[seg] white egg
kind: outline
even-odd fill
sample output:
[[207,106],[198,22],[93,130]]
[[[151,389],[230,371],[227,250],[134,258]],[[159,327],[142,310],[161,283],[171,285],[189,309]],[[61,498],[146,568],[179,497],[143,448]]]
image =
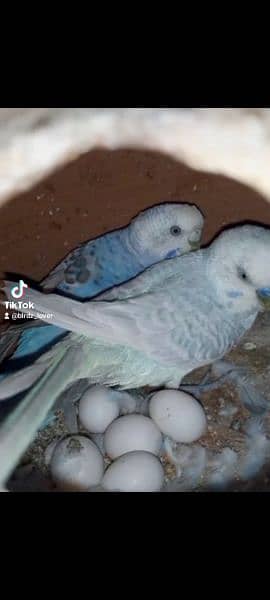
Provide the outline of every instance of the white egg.
[[113,422],[108,428],[105,433],[104,440],[104,446],[106,452],[113,460],[123,454],[137,450],[150,452],[154,454],[158,454],[162,443],[162,437],[161,433],[153,421],[148,417],[141,415],[134,414],[120,417]]
[[151,398],[149,405],[149,413],[151,417],[162,432],[164,434],[170,437],[176,442],[189,443],[197,440],[206,432],[207,422],[205,414],[202,407],[196,399],[184,392],[173,390],[163,390],[154,394]]
[[164,481],[164,473],[163,468],[158,458],[149,452],[139,451],[134,451],[121,456],[108,467],[103,478],[102,483],[103,488],[109,491],[132,492],[154,492],[158,491],[162,488]]
[[57,445],[53,452],[50,467],[52,478],[59,488],[64,491],[86,491],[89,487],[94,486],[99,484],[103,476],[104,470],[104,463],[102,455],[93,442],[87,438],[81,435],[74,435],[61,440]]
[[115,397],[114,392],[104,386],[94,386],[86,390],[86,391],[82,396],[79,403],[79,418],[82,425],[86,430],[92,433],[103,433],[111,422],[119,416],[120,412],[119,404]]

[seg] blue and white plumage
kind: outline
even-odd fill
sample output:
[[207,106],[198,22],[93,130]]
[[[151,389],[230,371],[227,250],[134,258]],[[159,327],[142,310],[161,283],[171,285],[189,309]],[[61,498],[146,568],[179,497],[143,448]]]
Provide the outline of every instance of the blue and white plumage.
[[[177,388],[185,375],[197,368],[221,359],[240,339],[251,326],[259,313],[269,305],[270,289],[270,230],[252,225],[235,227],[220,234],[208,248],[177,258],[166,260],[148,269],[133,280],[100,295],[97,299],[83,303],[53,294],[47,295],[28,288],[24,299],[35,304],[34,314],[52,311],[54,323],[71,331],[68,335],[29,367],[7,378],[1,385],[0,398],[4,399],[35,384],[20,406],[22,410],[27,403],[27,414],[31,421],[30,429],[31,433],[40,426],[39,402],[43,403],[42,414],[52,406],[59,395],[67,386],[77,379],[88,378],[91,383],[100,383],[125,389],[130,389],[144,386]],[[9,299],[13,282],[6,283],[6,293]]]
[[[42,281],[41,286],[45,291],[54,289],[70,297],[81,299],[92,298],[103,291],[130,279],[142,272],[147,267],[164,259],[180,255],[190,251],[199,246],[204,220],[200,211],[193,205],[182,203],[165,203],[145,210],[132,220],[128,226],[101,236],[96,239],[88,241],[69,253],[67,257],[56,266],[46,278]],[[26,325],[12,327],[0,338],[0,360],[2,347],[5,356],[8,344],[12,344],[15,336],[20,336],[19,343],[10,360],[9,364],[22,359],[36,356],[65,334],[64,329],[49,325],[29,327],[29,323]]]
[[[177,388],[186,374],[199,367],[219,360],[242,336],[252,325],[265,300],[266,289],[270,289],[270,272],[268,265],[270,254],[270,231],[262,227],[242,226],[222,233],[208,248],[177,258],[164,261],[150,268],[133,280],[100,295],[96,300],[83,303],[53,294],[47,295],[31,289],[26,291],[25,299],[34,302],[35,308],[32,312],[37,314],[49,311],[53,313],[53,322],[73,332],[29,368],[32,375],[34,369],[51,362],[57,354],[59,348],[65,346],[67,353],[70,347],[76,346],[82,358],[79,371],[94,381],[127,389],[145,386],[161,386]],[[0,396],[4,398],[4,384],[1,385]],[[231,291],[237,291],[237,295],[232,298]],[[11,283],[6,288],[9,296]]]

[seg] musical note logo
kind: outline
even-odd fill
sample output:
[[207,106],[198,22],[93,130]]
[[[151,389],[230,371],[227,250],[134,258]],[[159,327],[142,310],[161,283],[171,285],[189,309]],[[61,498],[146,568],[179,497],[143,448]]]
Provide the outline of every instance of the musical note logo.
[[18,286],[14,286],[11,290],[11,294],[13,298],[18,299],[22,298],[24,294],[26,288],[28,288],[28,285],[22,280],[20,280]]

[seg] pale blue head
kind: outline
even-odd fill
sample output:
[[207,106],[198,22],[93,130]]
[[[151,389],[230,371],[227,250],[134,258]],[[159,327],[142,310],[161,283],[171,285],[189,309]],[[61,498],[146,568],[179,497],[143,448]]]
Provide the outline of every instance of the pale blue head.
[[220,234],[212,244],[209,249],[211,259],[209,262],[208,272],[222,295],[230,299],[235,309],[243,310],[245,308],[257,308],[258,310],[270,307],[270,230],[265,227],[254,225],[242,225],[244,226],[235,227]]
[[130,225],[130,241],[135,251],[142,254],[147,253],[154,257],[157,261],[181,255],[196,249],[200,246],[200,242],[204,223],[204,219],[200,211],[196,206],[183,203],[165,203],[160,205],[147,209],[134,218]]

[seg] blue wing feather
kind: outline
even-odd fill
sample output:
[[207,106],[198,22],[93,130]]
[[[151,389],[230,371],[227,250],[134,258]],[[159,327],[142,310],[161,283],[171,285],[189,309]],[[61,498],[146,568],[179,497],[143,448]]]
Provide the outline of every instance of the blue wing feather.
[[[110,288],[134,277],[151,263],[151,257],[142,256],[138,257],[129,251],[126,244],[127,229],[118,231],[107,234],[95,240],[91,241],[76,249],[63,261],[52,272],[45,281],[50,282],[56,272],[61,273],[62,280],[55,289],[71,297],[78,299],[89,299]],[[9,361],[13,363],[23,359],[36,358],[61,338],[65,334],[65,330],[52,325],[28,328],[21,335],[18,346]],[[68,283],[72,278],[72,274],[74,283]],[[70,274],[70,279],[64,273]],[[86,281],[82,281],[84,275]]]

